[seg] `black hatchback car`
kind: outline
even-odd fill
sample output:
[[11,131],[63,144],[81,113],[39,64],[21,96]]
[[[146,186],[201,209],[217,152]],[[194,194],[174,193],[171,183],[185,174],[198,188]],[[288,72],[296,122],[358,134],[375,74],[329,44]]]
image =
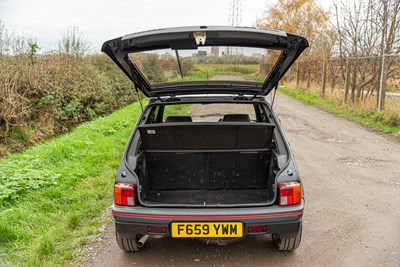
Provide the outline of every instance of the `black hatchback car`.
[[296,166],[294,158],[278,120],[265,96],[278,87],[279,80],[308,45],[306,38],[276,30],[242,27],[199,26],[161,29],[131,34],[105,42],[102,49],[122,70],[132,81],[135,87],[149,98],[134,128],[122,157],[115,182],[112,212],[115,222],[116,236],[119,247],[126,251],[139,251],[150,237],[195,238],[221,244],[225,244],[248,235],[270,234],[279,251],[292,251],[298,247],[301,239],[304,202],[303,185]]

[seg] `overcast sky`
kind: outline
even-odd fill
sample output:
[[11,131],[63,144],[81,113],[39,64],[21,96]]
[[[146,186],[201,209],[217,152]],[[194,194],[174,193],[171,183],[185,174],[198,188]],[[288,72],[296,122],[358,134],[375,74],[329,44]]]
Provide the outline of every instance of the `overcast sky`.
[[[99,51],[102,43],[106,40],[134,32],[152,29],[176,26],[205,25],[228,25],[229,6],[230,0],[140,0],[17,0],[0,0],[0,19],[9,30],[22,34],[31,35],[36,38],[39,45],[46,50],[55,49],[65,29],[75,24],[91,44],[95,51]],[[262,0],[242,1],[242,26],[254,26],[257,17],[261,17],[268,4],[274,1]]]

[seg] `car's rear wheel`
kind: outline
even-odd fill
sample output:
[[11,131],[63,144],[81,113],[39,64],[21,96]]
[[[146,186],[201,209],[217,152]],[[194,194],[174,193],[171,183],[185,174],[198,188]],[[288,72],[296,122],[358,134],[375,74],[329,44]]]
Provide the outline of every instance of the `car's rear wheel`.
[[273,234],[272,236],[274,245],[279,251],[290,252],[298,248],[300,244],[301,240],[302,232],[302,224],[300,221],[300,226],[296,236],[287,238],[281,238],[279,234]]
[[116,232],[115,230],[117,243],[120,249],[124,250],[127,252],[136,252],[140,251],[142,247],[138,247],[138,242],[143,235],[138,234],[134,236],[136,237],[134,238],[128,238],[130,237],[125,238],[121,237],[117,231]]

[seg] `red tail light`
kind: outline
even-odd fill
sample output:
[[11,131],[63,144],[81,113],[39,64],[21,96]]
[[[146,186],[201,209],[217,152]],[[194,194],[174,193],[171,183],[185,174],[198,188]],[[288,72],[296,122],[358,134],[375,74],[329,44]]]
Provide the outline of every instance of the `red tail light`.
[[289,182],[285,183],[281,183],[278,185],[279,191],[279,195],[278,204],[282,206],[287,205],[291,205],[300,204],[302,199],[301,192],[301,184],[297,182]]
[[136,206],[137,204],[136,191],[136,185],[134,184],[120,183],[116,183],[114,186],[114,202],[116,205],[129,206]]

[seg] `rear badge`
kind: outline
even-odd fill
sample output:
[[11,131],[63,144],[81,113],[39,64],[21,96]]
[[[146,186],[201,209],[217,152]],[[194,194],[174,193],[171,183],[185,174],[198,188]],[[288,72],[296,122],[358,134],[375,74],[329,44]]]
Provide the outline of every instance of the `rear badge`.
[[147,133],[150,134],[156,134],[156,131],[154,130],[147,130]]

